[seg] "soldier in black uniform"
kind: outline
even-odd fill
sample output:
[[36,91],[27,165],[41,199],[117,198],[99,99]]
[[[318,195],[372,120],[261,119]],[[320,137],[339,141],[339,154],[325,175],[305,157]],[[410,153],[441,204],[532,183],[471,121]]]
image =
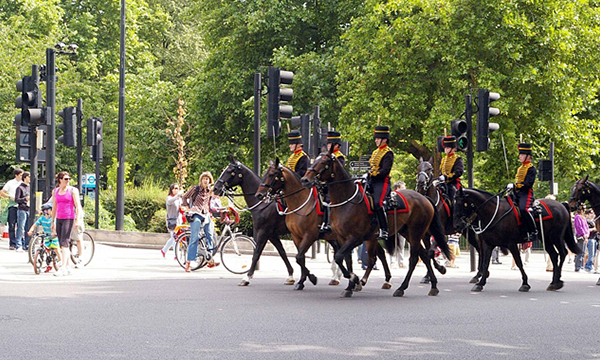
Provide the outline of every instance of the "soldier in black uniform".
[[521,215],[521,219],[526,227],[528,240],[529,242],[537,240],[537,230],[533,216],[530,212],[531,208],[535,199],[533,189],[532,189],[536,179],[536,169],[531,162],[532,154],[532,148],[531,144],[525,143],[518,144],[519,156],[519,160],[522,164],[517,171],[514,185],[509,183],[508,188],[513,189],[515,196]]
[[456,138],[453,136],[445,136],[442,141],[442,142],[446,156],[442,159],[440,167],[441,173],[439,180],[441,183],[445,184],[446,192],[452,204],[454,203],[454,196],[456,192],[461,186],[460,177],[464,172],[464,164],[462,158],[456,154]]
[[379,226],[379,239],[387,239],[388,235],[388,228],[387,217],[384,206],[384,200],[389,196],[391,188],[389,175],[393,164],[393,160],[394,156],[393,152],[388,145],[390,138],[389,126],[376,126],[374,132],[374,138],[377,149],[374,150],[369,161],[371,168],[367,175],[368,187],[373,194],[374,202],[374,208]]
[[[327,148],[330,153],[337,157],[338,161],[345,167],[345,159],[344,155],[340,152],[341,140],[341,134],[336,131],[328,131],[327,136]],[[326,234],[331,233],[331,227],[330,229],[329,218],[330,208],[326,206],[324,208],[324,215],[323,222],[320,228],[321,231]],[[328,192],[328,188],[324,186],[323,191],[324,200],[328,203],[330,202]]]
[[288,138],[290,150],[292,154],[288,159],[286,166],[296,173],[301,177],[304,176],[308,168],[309,162],[309,157],[303,150],[302,140],[300,132],[297,130],[293,130],[288,133]]

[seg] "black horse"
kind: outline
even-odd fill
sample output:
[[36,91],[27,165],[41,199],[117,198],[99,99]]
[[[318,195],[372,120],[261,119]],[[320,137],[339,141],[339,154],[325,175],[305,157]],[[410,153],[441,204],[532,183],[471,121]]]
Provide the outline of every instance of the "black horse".
[[[492,251],[495,246],[506,247],[511,253],[522,274],[522,284],[518,291],[527,292],[530,288],[527,275],[524,270],[517,244],[526,242],[526,230],[517,217],[518,208],[506,198],[482,190],[461,188],[456,194],[455,199],[454,220],[458,228],[468,226],[476,232],[481,240],[482,272],[483,276],[471,291],[482,291],[489,275],[489,265]],[[567,253],[565,243],[572,252],[580,254],[580,249],[575,243],[568,205],[549,199],[541,199],[539,207],[544,207],[542,224],[538,223],[537,226],[553,265],[553,278],[547,290],[557,290],[563,287],[561,276],[562,267]]]
[[241,187],[245,201],[252,215],[253,223],[253,231],[254,239],[257,245],[254,251],[252,261],[251,268],[238,285],[245,286],[249,285],[249,280],[252,278],[258,262],[267,242],[270,241],[274,245],[285,264],[289,275],[284,285],[292,285],[296,282],[293,277],[293,269],[288,259],[279,236],[289,233],[285,223],[285,216],[279,215],[276,203],[265,204],[258,201],[254,196],[262,180],[249,169],[230,155],[230,164],[225,168],[216,182],[214,188],[214,194],[221,196],[227,191],[230,192],[237,186]]
[[[416,188],[417,192],[427,196],[432,199],[439,213],[446,235],[454,234],[461,231],[455,228],[452,213],[452,205],[449,199],[444,195],[439,187],[435,185],[434,176],[434,169],[430,161],[425,161],[420,157],[420,163],[417,168],[417,174],[416,178],[417,182]],[[470,245],[474,247],[478,254],[481,254],[481,248],[478,238],[470,227],[465,234]],[[477,283],[481,277],[482,259],[481,255],[478,258],[478,272],[470,281],[470,283]],[[429,275],[426,275],[421,281],[421,283],[429,283]],[[508,254],[506,249],[502,248],[503,254]]]
[[[587,201],[594,212],[595,216],[595,223],[596,229],[600,229],[600,186],[593,182],[589,181],[587,176],[583,179],[577,179],[571,191],[569,202],[569,205],[572,210],[576,209],[577,205]],[[600,286],[600,277],[595,285]]]

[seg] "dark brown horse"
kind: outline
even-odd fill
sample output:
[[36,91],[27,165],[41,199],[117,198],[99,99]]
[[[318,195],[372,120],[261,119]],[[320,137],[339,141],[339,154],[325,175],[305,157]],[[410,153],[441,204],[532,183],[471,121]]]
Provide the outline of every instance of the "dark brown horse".
[[284,284],[289,285],[294,285],[293,270],[279,237],[289,233],[285,223],[285,217],[278,214],[276,203],[267,204],[261,203],[254,196],[259,186],[261,179],[253,172],[230,155],[230,164],[225,168],[216,182],[214,188],[214,193],[220,196],[227,195],[233,203],[233,196],[237,195],[232,192],[235,187],[240,186],[242,190],[242,195],[252,215],[253,225],[253,235],[257,246],[254,251],[250,269],[239,284],[241,286],[247,286],[255,271],[261,255],[268,241],[272,243],[278,252],[285,264],[289,275]]
[[[452,206],[449,199],[443,195],[442,190],[434,183],[434,169],[430,161],[424,161],[421,157],[420,162],[417,168],[417,181],[416,190],[420,193],[432,199],[439,213],[446,235],[454,234],[461,231],[455,228],[452,213]],[[479,241],[475,233],[469,228],[465,234],[469,243],[473,246],[478,253],[481,254]],[[481,277],[482,257],[478,255],[478,272],[470,281],[470,283],[477,283]],[[429,283],[428,274],[421,281],[421,283]],[[502,247],[502,252],[507,254],[507,250]]]
[[[587,201],[594,212],[595,216],[595,223],[596,229],[600,229],[600,186],[592,181],[589,181],[587,176],[583,179],[578,179],[572,188],[569,201],[569,205],[572,210],[576,209],[579,203],[583,203]],[[595,285],[600,285],[600,277]]]
[[[346,269],[342,263],[343,256],[363,242],[374,237],[377,225],[373,215],[369,210],[361,184],[351,177],[333,154],[329,153],[324,153],[319,156],[303,178],[303,183],[307,186],[317,182],[327,183],[331,202],[331,226],[341,239],[342,245],[335,257],[336,262],[350,283],[341,296],[348,298],[359,281],[357,276]],[[441,250],[447,257],[451,258],[439,216],[431,201],[424,196],[412,190],[400,190],[398,195],[407,201],[406,211],[398,212],[392,211],[388,212],[389,235],[385,245],[392,254],[395,246],[395,234],[399,232],[409,241],[411,253],[408,272],[401,286],[394,292],[394,296],[403,296],[419,258],[423,260],[431,276],[431,288],[429,295],[438,295],[437,280],[432,270],[432,254],[428,254],[421,244],[422,239],[428,249],[430,245],[429,236],[425,236],[429,231],[433,236]]]
[[[530,288],[527,275],[524,270],[517,244],[527,242],[525,229],[517,217],[517,207],[499,194],[495,195],[482,190],[462,188],[456,192],[455,200],[454,219],[456,226],[460,228],[468,226],[478,234],[481,241],[482,276],[478,283],[474,285],[472,291],[481,291],[485,285],[489,272],[489,266],[492,250],[497,246],[506,247],[511,253],[522,274],[522,284],[518,291],[527,292]],[[541,199],[539,207],[544,209],[542,213],[543,218],[537,226],[542,240],[553,264],[553,276],[552,281],[546,289],[550,291],[557,290],[563,287],[561,276],[562,266],[566,257],[567,251],[565,244],[574,253],[580,253],[580,249],[574,240],[568,205],[547,199]],[[540,221],[537,215],[535,221]]]
[[[266,171],[263,181],[256,194],[257,198],[264,199],[268,196],[277,195],[285,200],[287,208],[285,211],[286,215],[286,222],[298,251],[296,259],[302,270],[301,277],[295,288],[299,290],[304,289],[304,283],[307,277],[315,285],[317,281],[316,276],[310,273],[305,264],[305,253],[315,241],[319,239],[319,225],[323,222],[318,210],[319,204],[315,188],[305,188],[301,183],[299,176],[288,168],[281,165],[278,159]],[[386,278],[385,288],[391,288],[389,281],[391,277],[383,249],[379,247]],[[338,247],[336,231],[331,234],[323,237],[336,248]],[[367,245],[373,255],[377,242],[373,241]],[[351,254],[347,253],[343,258],[351,267]],[[363,280],[366,284],[369,268]]]

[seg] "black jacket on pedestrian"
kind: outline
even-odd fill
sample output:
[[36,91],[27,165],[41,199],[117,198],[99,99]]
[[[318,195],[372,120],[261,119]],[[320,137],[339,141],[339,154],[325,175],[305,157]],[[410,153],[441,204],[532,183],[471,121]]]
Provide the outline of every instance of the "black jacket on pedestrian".
[[30,207],[28,204],[28,202],[27,198],[30,194],[30,185],[23,182],[17,187],[15,194],[15,201],[18,205],[18,209],[21,210],[25,211],[29,211]]

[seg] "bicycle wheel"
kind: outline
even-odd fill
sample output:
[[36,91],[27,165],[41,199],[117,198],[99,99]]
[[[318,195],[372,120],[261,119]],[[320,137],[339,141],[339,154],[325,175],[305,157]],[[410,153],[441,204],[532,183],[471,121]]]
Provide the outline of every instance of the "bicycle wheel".
[[[175,252],[177,260],[181,267],[185,269],[185,264],[187,260],[188,243],[191,233],[188,231],[186,231],[177,238],[177,242],[175,248]],[[199,239],[197,256],[195,260],[190,262],[190,269],[194,271],[201,268],[207,264],[206,255],[206,246],[204,236]]]
[[76,243],[77,240],[71,240],[70,249],[71,259],[75,265],[80,259],[80,265],[87,266],[91,261],[94,255],[95,251],[95,243],[93,239],[90,234],[84,231],[82,234],[82,239],[81,244],[82,250],[82,254],[79,254],[79,248]]
[[41,269],[46,266],[45,265],[46,261],[45,260],[45,255],[46,255],[44,250],[40,248],[39,250],[35,252],[33,263],[34,271],[35,274],[38,275],[41,273]]
[[29,262],[33,264],[35,254],[36,254],[37,250],[41,248],[43,244],[41,244],[44,239],[44,235],[34,235],[36,236],[32,236],[29,243],[29,247],[28,251],[29,255]]
[[224,242],[220,250],[221,260],[225,268],[229,271],[235,274],[245,274],[250,270],[252,259],[256,245],[253,239],[245,235],[238,234],[233,237],[228,237]]

